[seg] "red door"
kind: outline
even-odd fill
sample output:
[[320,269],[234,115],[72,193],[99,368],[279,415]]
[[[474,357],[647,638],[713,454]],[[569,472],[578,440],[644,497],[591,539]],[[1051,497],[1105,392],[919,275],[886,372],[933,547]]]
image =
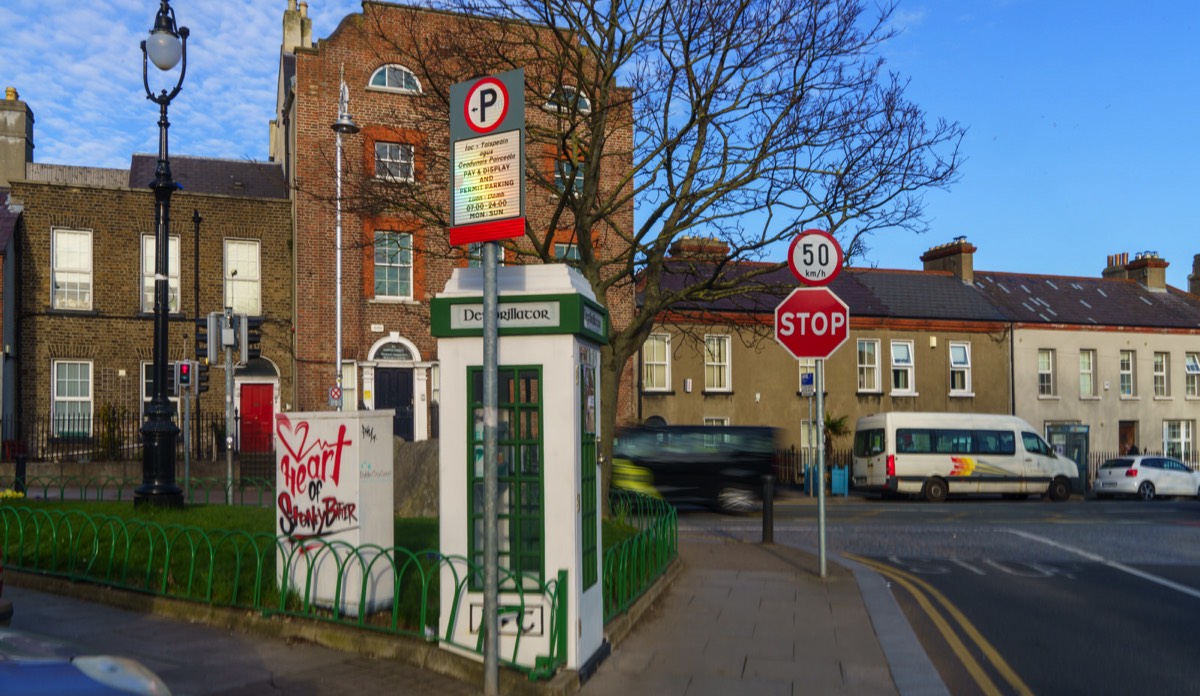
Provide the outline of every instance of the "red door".
[[273,417],[273,384],[242,384],[240,392],[240,450],[245,453],[266,452],[271,451],[271,425]]

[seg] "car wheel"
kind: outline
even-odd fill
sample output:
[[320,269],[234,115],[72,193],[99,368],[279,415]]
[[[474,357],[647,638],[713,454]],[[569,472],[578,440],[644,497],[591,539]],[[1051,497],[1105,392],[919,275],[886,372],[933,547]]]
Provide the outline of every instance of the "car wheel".
[[945,500],[948,492],[947,485],[943,479],[935,477],[927,480],[924,486],[923,495],[928,502],[939,503]]
[[761,503],[756,494],[748,489],[734,486],[725,486],[720,489],[716,498],[716,507],[720,512],[728,514],[741,514],[753,512],[761,507]]
[[1144,481],[1139,486],[1137,490],[1137,495],[1144,500],[1149,501],[1153,500],[1155,497],[1155,488],[1153,483],[1149,481]]
[[1050,500],[1056,502],[1060,502],[1068,500],[1071,494],[1071,485],[1065,478],[1059,477],[1052,480],[1049,486],[1047,493]]

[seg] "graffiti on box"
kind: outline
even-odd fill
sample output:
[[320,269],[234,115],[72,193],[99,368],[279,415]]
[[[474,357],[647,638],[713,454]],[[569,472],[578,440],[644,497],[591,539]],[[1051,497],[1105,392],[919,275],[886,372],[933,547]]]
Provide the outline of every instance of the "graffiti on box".
[[276,435],[278,443],[279,480],[277,502],[278,532],[298,541],[323,537],[355,529],[358,525],[357,490],[358,477],[351,471],[343,478],[343,457],[349,463],[348,449],[354,442],[347,437],[347,429],[344,423],[299,421],[294,423],[284,414],[276,414]]

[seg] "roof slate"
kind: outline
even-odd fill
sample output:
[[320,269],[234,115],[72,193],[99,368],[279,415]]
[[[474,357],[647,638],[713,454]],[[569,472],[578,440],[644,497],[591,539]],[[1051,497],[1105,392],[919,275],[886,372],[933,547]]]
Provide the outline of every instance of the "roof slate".
[[[828,287],[848,305],[851,316],[890,318],[1075,325],[1192,329],[1200,328],[1200,297],[1173,288],[1152,291],[1134,279],[1069,277],[981,271],[975,271],[973,284],[965,284],[951,272],[861,268],[846,268]],[[786,267],[764,275],[758,280],[771,288],[708,302],[688,302],[675,305],[676,310],[740,313],[769,313],[798,283]],[[669,291],[695,282],[698,272],[711,267],[707,264],[676,261],[663,276],[662,286]],[[760,263],[731,264],[725,277],[769,265]]]
[[[171,155],[170,160],[172,178],[179,184],[181,189],[193,193],[213,194],[255,198],[287,199],[290,195],[281,165],[274,163]],[[129,176],[129,188],[149,188],[155,176],[157,155],[135,154],[132,158]]]
[[1161,291],[1152,291],[1134,279],[1066,277],[994,272],[975,272],[975,285],[983,292],[1014,321],[1053,324],[1130,326],[1160,328],[1200,328],[1200,297],[1172,288]]

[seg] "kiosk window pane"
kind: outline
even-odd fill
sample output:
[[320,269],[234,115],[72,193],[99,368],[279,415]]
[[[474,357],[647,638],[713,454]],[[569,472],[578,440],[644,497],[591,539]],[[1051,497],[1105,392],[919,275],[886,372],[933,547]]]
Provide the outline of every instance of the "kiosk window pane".
[[[498,371],[497,395],[499,416],[497,439],[499,562],[501,570],[501,591],[517,591],[517,578],[527,578],[523,589],[533,589],[545,580],[543,531],[544,527],[541,421],[541,367],[501,366]],[[483,373],[481,367],[469,367],[468,374],[472,418],[469,435],[470,502],[468,506],[472,533],[469,543],[469,557],[482,563],[483,537],[483,464],[484,444],[483,421]],[[482,577],[472,574],[471,589],[482,590]]]

